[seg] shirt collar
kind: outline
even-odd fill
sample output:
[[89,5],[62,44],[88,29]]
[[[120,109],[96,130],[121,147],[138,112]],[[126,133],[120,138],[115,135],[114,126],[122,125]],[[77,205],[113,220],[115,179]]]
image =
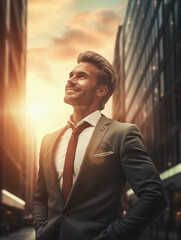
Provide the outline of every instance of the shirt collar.
[[75,125],[71,119],[72,118],[72,114],[70,117],[68,123],[68,127],[70,127],[70,125],[73,125],[75,128],[79,126],[85,122],[85,121],[89,123],[93,126],[95,127],[96,126],[98,122],[101,117],[101,113],[100,110],[97,110],[93,112],[81,120]]

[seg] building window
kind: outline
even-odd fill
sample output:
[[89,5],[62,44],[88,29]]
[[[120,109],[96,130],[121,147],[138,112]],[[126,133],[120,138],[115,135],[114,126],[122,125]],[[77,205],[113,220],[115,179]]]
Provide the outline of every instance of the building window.
[[147,112],[146,105],[145,103],[142,109],[142,112],[143,116],[142,114],[143,120],[144,121],[146,121],[148,115]]
[[172,39],[174,35],[174,29],[175,23],[174,22],[173,13],[171,13],[170,15],[169,22],[170,27],[169,25],[170,31],[170,38]]
[[175,103],[173,96],[173,94],[171,94],[167,100],[166,103],[167,114],[168,128],[172,127],[175,121],[174,107]]
[[162,72],[160,76],[160,98],[163,98],[165,94],[165,90],[164,77],[164,73]]
[[164,61],[163,60],[164,55],[163,46],[163,36],[160,40],[159,46],[160,56],[160,62]]
[[6,11],[6,25],[8,33],[10,30],[10,0],[7,0],[6,3],[7,4],[6,8],[7,6]]
[[178,87],[176,89],[176,117],[177,121],[180,121],[181,119],[181,106],[180,108],[181,104],[181,83],[179,83]]
[[181,19],[180,15],[181,5],[180,0],[176,0],[175,2],[174,9],[175,23],[175,27],[176,29],[180,26],[179,25]]
[[163,21],[163,4],[161,1],[158,14],[159,28],[160,29],[162,25]]
[[153,101],[154,107],[156,107],[159,101],[159,92],[158,83],[156,83],[156,84],[153,91]]
[[175,57],[176,59],[175,60],[176,64],[175,69],[176,67],[175,72],[176,70],[176,74],[177,76],[180,72],[180,69],[181,57],[181,39],[180,42],[178,40],[175,46]]
[[[171,86],[174,80],[175,82],[175,73],[176,75],[175,70],[176,66],[174,65],[176,65],[175,60],[175,55],[174,50],[173,48],[169,55],[167,53],[168,59],[167,57],[167,61],[164,67],[165,71],[165,76],[164,74],[165,78],[166,90],[168,91],[170,87],[170,84]],[[167,50],[168,52],[168,49]]]
[[177,148],[179,152],[178,155],[178,159],[179,157],[178,162],[181,162],[181,131],[179,131],[178,134],[178,148]]

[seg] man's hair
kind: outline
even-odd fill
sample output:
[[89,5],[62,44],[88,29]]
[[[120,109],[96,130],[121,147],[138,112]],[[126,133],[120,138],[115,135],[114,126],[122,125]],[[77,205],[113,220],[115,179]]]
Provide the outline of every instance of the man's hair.
[[98,54],[92,51],[86,51],[84,52],[79,54],[77,61],[78,63],[83,62],[89,62],[95,65],[99,70],[99,78],[97,84],[100,85],[107,85],[108,87],[108,93],[103,97],[101,105],[101,109],[104,109],[104,106],[105,104],[113,93],[116,87],[117,79],[116,73],[114,68],[105,58]]

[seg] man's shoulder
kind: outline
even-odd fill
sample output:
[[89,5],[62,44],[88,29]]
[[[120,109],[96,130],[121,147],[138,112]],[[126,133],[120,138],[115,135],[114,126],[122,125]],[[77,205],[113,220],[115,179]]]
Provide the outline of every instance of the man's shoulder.
[[112,128],[116,128],[118,131],[119,129],[124,131],[125,130],[137,128],[139,129],[139,128],[136,124],[132,123],[122,122],[116,121],[118,120],[111,119],[103,115],[103,118],[110,122]]
[[42,142],[51,142],[55,140],[57,137],[58,139],[59,134],[60,136],[61,134],[65,128],[65,127],[62,128],[57,130],[50,133],[47,133],[43,138]]

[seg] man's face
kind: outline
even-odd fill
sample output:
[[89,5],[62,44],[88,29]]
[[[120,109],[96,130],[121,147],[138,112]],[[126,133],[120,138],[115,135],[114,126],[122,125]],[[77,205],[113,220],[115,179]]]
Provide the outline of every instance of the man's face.
[[65,94],[64,101],[69,104],[73,106],[91,106],[96,103],[98,99],[96,95],[97,85],[99,70],[96,66],[91,63],[87,62],[80,62],[70,73],[69,79],[65,88]]

